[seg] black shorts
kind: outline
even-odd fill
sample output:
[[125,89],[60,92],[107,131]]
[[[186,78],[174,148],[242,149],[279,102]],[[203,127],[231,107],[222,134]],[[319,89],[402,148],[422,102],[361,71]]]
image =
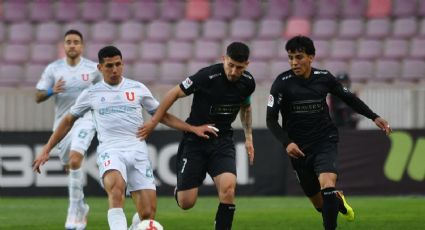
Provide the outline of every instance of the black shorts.
[[300,158],[296,159],[291,157],[291,163],[294,170],[296,174],[298,180],[305,194],[309,197],[313,196],[321,191],[320,184],[318,179],[319,173],[331,172],[337,174],[337,142],[333,141],[326,140],[326,141],[319,142],[303,150],[305,157]]
[[236,175],[235,146],[233,140],[232,133],[216,138],[212,138],[207,140],[188,134],[185,135],[179,146],[177,156],[177,190],[185,190],[198,187],[203,183],[207,172],[212,178],[225,172],[229,172]]

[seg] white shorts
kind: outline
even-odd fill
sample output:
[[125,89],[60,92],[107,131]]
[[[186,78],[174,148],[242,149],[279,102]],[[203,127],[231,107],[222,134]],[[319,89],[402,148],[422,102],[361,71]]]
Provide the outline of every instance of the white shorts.
[[115,150],[113,151],[106,151],[97,155],[97,162],[99,169],[99,174],[102,187],[103,187],[103,177],[105,173],[109,170],[116,170],[120,172],[127,185],[127,192],[131,192],[139,190],[148,189],[156,190],[155,181],[152,168],[151,163],[146,153],[138,151],[125,151]]
[[68,164],[69,160],[69,154],[70,150],[73,150],[85,155],[88,149],[95,134],[96,130],[90,114],[90,116],[85,116],[79,119],[74,123],[73,127],[70,131],[57,145],[54,151],[56,151],[60,159],[63,164]]

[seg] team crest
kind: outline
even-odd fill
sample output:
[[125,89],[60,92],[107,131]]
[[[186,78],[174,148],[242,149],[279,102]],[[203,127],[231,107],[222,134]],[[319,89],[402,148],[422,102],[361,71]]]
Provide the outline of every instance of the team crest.
[[273,107],[274,103],[274,99],[273,95],[269,95],[268,101],[268,105],[267,103],[268,107]]
[[135,96],[134,92],[125,92],[126,98],[130,101],[134,101],[135,97]]
[[186,90],[187,89],[193,84],[193,83],[191,79],[190,78],[186,78],[182,83],[182,84]]
[[89,80],[89,74],[82,74],[81,77],[82,75],[82,80],[87,81]]

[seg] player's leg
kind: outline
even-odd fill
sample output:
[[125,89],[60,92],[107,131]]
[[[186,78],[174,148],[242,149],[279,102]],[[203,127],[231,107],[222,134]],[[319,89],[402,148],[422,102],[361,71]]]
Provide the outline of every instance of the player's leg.
[[321,186],[321,191],[323,199],[322,213],[323,221],[324,226],[326,230],[332,230],[336,229],[337,223],[337,218],[339,206],[339,201],[337,197],[337,189],[336,191],[335,186],[337,175],[334,173],[320,173],[319,177],[319,181]]
[[109,208],[107,216],[108,218],[108,223],[111,230],[123,230],[127,229],[127,223],[125,214],[123,209],[125,201],[125,192],[126,184],[120,172],[116,170],[108,170],[103,177],[103,182],[104,188],[108,196],[108,202]]
[[231,229],[235,210],[235,202],[234,204],[235,197],[236,179],[236,175],[232,173],[223,173],[213,178],[218,192],[219,200],[220,201],[216,215],[216,230],[226,230]]

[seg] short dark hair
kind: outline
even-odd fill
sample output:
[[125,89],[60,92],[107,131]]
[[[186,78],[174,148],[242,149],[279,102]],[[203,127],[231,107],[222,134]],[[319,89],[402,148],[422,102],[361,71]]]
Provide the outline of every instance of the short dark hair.
[[79,36],[82,42],[83,42],[83,35],[77,30],[71,29],[69,30],[65,33],[64,38],[69,35],[72,34]]
[[120,50],[114,46],[106,46],[99,50],[98,55],[98,59],[99,63],[103,63],[104,62],[104,58],[111,57],[120,56],[121,60],[122,59],[122,55]]
[[250,51],[247,45],[241,42],[234,42],[227,46],[227,48],[226,55],[230,57],[232,59],[238,62],[243,62],[247,61],[249,57]]
[[287,41],[285,48],[287,52],[304,52],[309,55],[315,55],[315,49],[313,41],[308,37],[300,35],[296,36]]

